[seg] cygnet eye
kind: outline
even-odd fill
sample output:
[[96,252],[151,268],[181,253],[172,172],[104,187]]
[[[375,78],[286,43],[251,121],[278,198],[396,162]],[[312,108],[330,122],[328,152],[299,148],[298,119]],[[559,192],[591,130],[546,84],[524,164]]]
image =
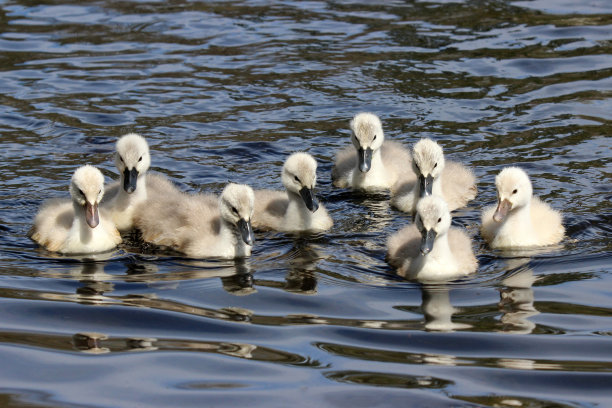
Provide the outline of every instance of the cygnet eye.
[[124,162],[123,158],[119,155],[119,158],[122,163],[124,163]]
[[442,217],[440,217],[437,222],[440,223],[442,219],[440,218]]
[[512,193],[513,194],[515,194],[519,191],[516,189],[514,189]]
[[81,196],[82,194],[83,198],[85,195],[81,189],[78,190],[78,191]]
[[231,208],[231,209],[234,214],[238,215],[238,210],[234,207]]
[[142,160],[142,156],[141,156],[138,161],[139,162],[143,161]]
[[300,183],[300,178],[299,180],[298,176],[294,176],[295,181],[299,183]]
[[100,189],[98,193],[99,194],[103,191]]
[[436,168],[437,167],[437,163],[435,163],[433,167]]
[[373,141],[376,140],[377,136],[378,135],[374,135],[373,140],[372,138]]

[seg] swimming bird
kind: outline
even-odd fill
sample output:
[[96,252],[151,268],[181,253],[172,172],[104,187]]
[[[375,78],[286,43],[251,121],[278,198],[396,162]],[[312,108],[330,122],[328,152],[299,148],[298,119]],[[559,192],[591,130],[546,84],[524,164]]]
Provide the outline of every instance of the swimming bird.
[[495,178],[498,200],[497,206],[491,206],[483,210],[481,218],[482,222],[481,233],[491,248],[502,248],[509,249],[514,248],[551,245],[559,242],[563,239],[565,230],[562,224],[562,215],[533,195],[532,184],[526,172],[518,167],[509,167],[503,169]]
[[412,166],[417,178],[414,183],[408,183],[403,185],[397,195],[392,198],[392,205],[404,212],[415,213],[418,199],[430,195],[436,195],[442,197],[447,204],[450,211],[463,207],[471,200],[475,198],[477,191],[475,178],[471,170],[459,163],[445,160],[442,148],[438,143],[430,139],[422,139],[414,145],[412,152]]
[[156,245],[169,247],[190,257],[197,258],[232,258],[250,256],[254,238],[251,225],[254,203],[254,193],[250,186],[230,183],[225,188],[219,198],[209,194],[199,194],[193,195],[181,192],[177,195],[159,196],[140,205],[135,214],[135,226],[139,228],[145,241]]
[[310,154],[299,152],[289,156],[285,162],[281,174],[281,180],[287,191],[261,190],[255,190],[255,206],[252,224],[254,228],[284,231],[307,231],[312,232],[329,230],[332,226],[333,222],[323,205],[319,204],[314,194],[316,179],[317,162]]
[[58,252],[66,254],[82,254],[106,251],[114,248],[122,241],[119,233],[105,213],[99,211],[98,206],[104,194],[104,177],[98,169],[88,164],[77,169],[73,174],[69,189],[72,200],[60,199],[52,199],[44,202],[35,218],[34,224],[27,235],[49,251]]
[[130,133],[121,137],[116,143],[115,164],[120,174],[120,179],[107,187],[106,197],[101,206],[108,211],[112,220],[120,231],[126,231],[132,229],[135,209],[141,203],[146,201],[149,196],[156,194],[166,195],[171,194],[176,194],[178,190],[173,183],[161,175],[147,173],[151,162],[149,148],[145,138],[135,133]]
[[356,115],[350,122],[352,146],[346,147],[337,154],[334,166],[332,170],[332,183],[337,187],[368,191],[385,190],[395,191],[399,186],[415,179],[415,175],[411,167],[411,153],[399,143],[391,141],[385,141],[381,121],[377,116],[371,113],[362,112]]
[[405,227],[390,237],[387,243],[388,252],[387,259],[392,266],[398,268],[398,274],[407,278],[427,282],[452,280],[476,271],[477,261],[472,251],[470,238],[462,229],[451,227],[451,217],[447,205],[441,197],[433,195],[425,197],[418,201],[415,222]]

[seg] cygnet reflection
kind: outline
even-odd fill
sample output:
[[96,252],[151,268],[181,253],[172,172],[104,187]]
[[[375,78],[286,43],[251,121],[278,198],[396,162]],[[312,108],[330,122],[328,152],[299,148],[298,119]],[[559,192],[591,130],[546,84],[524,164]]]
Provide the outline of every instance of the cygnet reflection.
[[424,285],[421,286],[422,290],[422,309],[425,320],[425,329],[433,331],[452,331],[466,329],[471,327],[471,325],[462,323],[453,323],[452,317],[458,310],[451,305],[450,298],[450,288],[446,285]]
[[534,306],[534,295],[532,286],[536,279],[531,268],[527,268],[506,278],[502,282],[504,286],[500,290],[500,298],[499,307],[502,313],[501,320],[502,326],[501,331],[509,333],[518,333],[527,334],[533,332],[536,326],[529,318],[539,313]]

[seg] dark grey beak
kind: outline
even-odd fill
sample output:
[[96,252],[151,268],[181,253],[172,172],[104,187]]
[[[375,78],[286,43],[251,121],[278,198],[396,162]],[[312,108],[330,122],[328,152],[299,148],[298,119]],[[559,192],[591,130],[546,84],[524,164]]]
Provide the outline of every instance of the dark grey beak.
[[247,221],[243,219],[240,219],[237,224],[239,230],[241,235],[241,237],[245,244],[250,245],[252,245],[254,240],[254,235],[250,221]]
[[318,201],[316,199],[312,190],[306,187],[303,187],[299,192],[301,197],[305,204],[308,209],[312,212],[316,212],[319,207]]
[[124,180],[123,187],[125,191],[129,194],[131,194],[136,189],[137,185],[138,171],[134,167],[132,170],[128,170],[127,167],[124,171]]
[[434,180],[432,175],[428,175],[426,178],[422,173],[419,177],[420,189],[420,198],[422,198],[426,196],[432,195],[433,181]]
[[359,170],[363,173],[365,173],[369,171],[371,167],[372,153],[373,152],[371,148],[365,148],[367,149],[359,148],[358,150]]
[[427,255],[432,250],[436,236],[437,236],[437,232],[432,229],[430,230],[425,230],[421,232],[422,238],[421,244],[420,251],[422,255]]
[[98,204],[96,203],[92,204],[88,202],[87,201],[85,205],[86,217],[86,221],[88,225],[92,228],[95,228],[99,223],[99,219]]

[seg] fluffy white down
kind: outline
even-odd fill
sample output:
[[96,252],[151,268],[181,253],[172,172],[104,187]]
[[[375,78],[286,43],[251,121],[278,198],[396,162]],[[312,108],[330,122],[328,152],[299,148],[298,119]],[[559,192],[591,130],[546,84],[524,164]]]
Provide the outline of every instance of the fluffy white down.
[[[439,196],[428,196],[420,200],[417,206],[417,214],[414,223],[407,226],[391,236],[387,242],[387,259],[391,265],[397,268],[398,274],[407,278],[424,282],[436,282],[452,280],[477,271],[477,261],[472,250],[470,238],[464,231],[458,228],[451,227],[451,217],[446,204]],[[422,230],[432,230],[437,233],[431,251],[425,255],[421,253]]]
[[236,226],[240,218],[250,222],[253,213],[254,201],[254,194],[249,186],[229,183],[219,197],[209,194],[189,194],[181,192],[166,196],[159,196],[138,207],[135,218],[135,226],[140,230],[145,241],[157,245],[167,247],[194,258],[236,258],[250,255],[252,246],[244,243]]
[[265,230],[273,230],[291,232],[305,231],[310,232],[328,231],[334,223],[323,204],[318,203],[318,208],[314,212],[309,209],[300,195],[300,191],[305,188],[309,189],[313,195],[316,184],[316,174],[317,164],[315,159],[307,153],[299,152],[291,155],[287,158],[281,172],[281,179],[286,190],[284,192],[272,190],[255,190],[255,208],[252,222],[254,228]]
[[412,148],[413,163],[413,169],[416,175],[414,182],[403,185],[392,199],[392,205],[404,212],[414,213],[420,196],[420,186],[418,178],[422,175],[433,177],[432,194],[442,197],[448,205],[450,211],[463,207],[470,201],[476,197],[477,191],[475,176],[469,168],[457,162],[445,160],[442,148],[438,143],[430,139],[422,139]]
[[[68,254],[86,254],[106,251],[114,248],[122,241],[119,233],[103,210],[98,210],[98,205],[104,194],[104,178],[101,172],[95,167],[87,165],[77,169],[72,178],[69,190],[71,195],[71,200],[61,199],[52,199],[43,203],[36,216],[33,225],[28,234],[34,241],[50,251]],[[98,212],[98,221],[96,227],[91,227],[86,220],[86,207],[87,203]]]
[[[121,137],[116,143],[115,164],[120,176],[118,180],[106,187],[108,191],[107,196],[102,205],[105,210],[108,211],[110,217],[120,231],[129,231],[133,226],[133,221],[135,208],[141,203],[147,200],[148,195],[147,182],[147,172],[150,166],[150,157],[148,144],[145,138],[135,133],[130,133]],[[134,170],[137,174],[135,190],[132,192],[128,192],[124,189],[125,171]]]
[[[332,172],[332,180],[335,187],[350,188],[355,190],[374,191],[389,190],[394,193],[404,185],[414,181],[416,177],[412,169],[410,152],[399,143],[385,140],[383,129],[379,118],[371,113],[363,112],[356,115],[350,122],[352,146],[348,146],[337,153]],[[357,148],[372,149],[371,167],[367,172],[360,171]]]
[[561,214],[532,194],[532,186],[529,177],[525,171],[517,167],[509,167],[502,170],[496,177],[496,186],[498,194],[498,204],[483,210],[481,219],[482,223],[481,230],[482,236],[488,243],[490,247],[508,249],[552,245],[560,242],[565,234]]

